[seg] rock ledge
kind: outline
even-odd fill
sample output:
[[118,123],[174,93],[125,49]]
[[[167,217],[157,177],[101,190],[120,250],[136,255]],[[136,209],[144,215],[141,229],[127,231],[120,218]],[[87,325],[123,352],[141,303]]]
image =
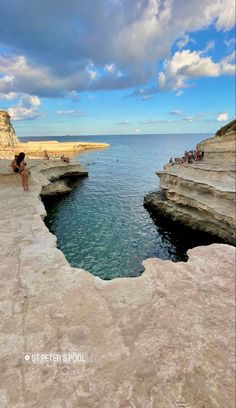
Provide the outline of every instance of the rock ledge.
[[235,174],[235,160],[236,132],[229,128],[225,134],[207,139],[197,146],[204,151],[204,160],[201,162],[194,162],[193,164],[179,163],[173,165],[169,164],[164,166],[164,171],[156,172],[160,179],[160,187],[163,193],[156,192],[146,196],[144,200],[145,206],[159,213],[171,218],[192,228],[204,231],[218,236],[227,242],[235,244],[236,219],[235,204],[236,181]]
[[[144,408],[234,408],[234,280],[235,250],[232,246],[216,244],[208,247],[199,247],[188,251],[189,261],[176,263],[154,259],[144,261],[145,272],[139,278],[126,278],[104,281],[83,270],[70,267],[61,251],[56,248],[56,237],[49,232],[42,219],[45,215],[45,209],[39,197],[43,185],[49,183],[41,169],[49,169],[50,162],[32,166],[31,191],[23,193],[18,176],[6,171],[8,163],[0,162],[0,204],[1,292],[0,371],[1,379],[0,408]],[[33,364],[25,360],[25,355],[57,353],[62,354],[75,352],[86,354],[86,363],[75,364],[55,363]]]

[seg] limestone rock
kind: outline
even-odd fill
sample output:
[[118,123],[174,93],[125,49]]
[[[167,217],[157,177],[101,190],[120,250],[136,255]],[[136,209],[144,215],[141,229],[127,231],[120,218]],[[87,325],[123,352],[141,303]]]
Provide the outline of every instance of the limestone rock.
[[10,115],[5,111],[0,111],[0,146],[3,147],[12,147],[18,144],[19,142],[15,133],[15,131],[11,123],[10,119]]
[[68,193],[72,191],[72,189],[73,188],[69,187],[68,182],[70,180],[64,179],[63,180],[59,180],[52,182],[49,184],[45,186],[43,186],[41,193],[41,197],[48,196],[54,196],[63,195]]
[[197,146],[204,151],[204,157],[203,161],[190,164],[185,163],[171,164],[164,165],[164,171],[156,172],[160,179],[160,184],[161,192],[152,193],[146,196],[144,202],[146,206],[157,212],[191,227],[191,228],[201,230],[216,235],[230,243],[235,243],[235,229],[236,225],[235,216],[235,191],[236,187],[235,172],[235,161],[236,131],[230,126],[225,133],[205,140]]
[[[0,162],[0,186],[0,264],[1,282],[0,311],[0,404],[1,408],[153,408],[234,408],[234,342],[235,326],[234,283],[235,249],[228,245],[217,244],[188,251],[189,261],[176,263],[153,258],[144,261],[145,272],[140,277],[115,279],[111,281],[104,281],[83,270],[70,267],[61,251],[56,248],[56,237],[49,232],[42,219],[45,215],[45,209],[39,198],[42,186],[49,183],[43,171],[59,164],[51,162],[28,161],[32,174],[30,181],[30,192],[22,191],[19,176],[6,171],[8,163]],[[40,354],[67,354],[80,352],[84,354],[86,363],[34,363],[25,359],[25,355]],[[64,164],[64,172],[68,171],[68,166]]]
[[54,155],[58,155],[62,156],[63,154],[70,155],[74,153],[90,149],[100,149],[109,147],[110,145],[106,143],[86,142],[67,142],[49,141],[44,140],[40,141],[32,141],[24,143],[20,143],[15,150],[15,153],[20,153],[18,152],[23,151],[27,154],[31,155],[36,154],[42,157],[44,156],[44,151],[47,150],[47,152],[52,159]]
[[216,164],[230,164],[235,165],[235,160],[236,138],[236,119],[224,127],[217,131],[215,137],[209,138],[204,140],[198,144],[199,148],[204,151],[204,161]]

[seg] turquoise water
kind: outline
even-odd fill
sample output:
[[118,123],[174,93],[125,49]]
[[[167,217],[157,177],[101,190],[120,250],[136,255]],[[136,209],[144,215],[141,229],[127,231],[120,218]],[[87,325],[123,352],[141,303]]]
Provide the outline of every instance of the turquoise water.
[[194,246],[216,242],[216,239],[205,234],[197,233],[166,220],[151,215],[143,206],[143,199],[146,194],[158,189],[158,178],[154,173],[161,169],[171,156],[181,156],[184,150],[194,148],[197,142],[210,135],[196,134],[192,135],[142,135],[126,136],[82,137],[64,137],[55,139],[66,141],[77,140],[100,141],[110,143],[111,147],[104,150],[87,152],[76,156],[76,160],[80,161],[89,171],[89,177],[77,182],[73,191],[65,197],[45,203],[48,215],[45,220],[47,227],[57,236],[58,246],[64,253],[71,265],[84,269],[105,279],[127,276],[137,276],[143,272],[142,261],[147,258],[156,257],[177,261],[186,259],[186,250]]

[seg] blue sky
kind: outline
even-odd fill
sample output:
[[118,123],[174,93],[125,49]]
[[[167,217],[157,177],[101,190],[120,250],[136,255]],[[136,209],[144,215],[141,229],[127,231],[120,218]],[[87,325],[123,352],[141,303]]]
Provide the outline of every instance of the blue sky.
[[29,0],[1,0],[0,31],[0,108],[9,111],[18,136],[114,134],[214,132],[235,116],[235,29],[234,25],[235,5],[233,0],[151,0],[94,0],[85,2],[81,0],[41,0],[38,4]]

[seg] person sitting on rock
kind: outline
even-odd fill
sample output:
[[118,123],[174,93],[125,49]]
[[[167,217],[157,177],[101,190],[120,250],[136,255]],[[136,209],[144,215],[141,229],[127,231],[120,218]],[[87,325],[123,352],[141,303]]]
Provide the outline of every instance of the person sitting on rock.
[[191,164],[192,163],[192,159],[193,155],[191,151],[189,151],[188,154],[188,163]]
[[197,149],[197,160],[200,161],[202,160],[202,153],[200,149]]
[[184,162],[188,162],[188,153],[190,152],[186,151],[184,153]]
[[70,163],[70,161],[69,157],[65,157],[63,154],[61,157],[61,160],[65,162],[66,163]]
[[15,157],[13,161],[12,160],[10,167],[11,165],[11,167],[15,173],[19,173],[19,168],[17,166],[17,161],[18,155],[15,155]]

